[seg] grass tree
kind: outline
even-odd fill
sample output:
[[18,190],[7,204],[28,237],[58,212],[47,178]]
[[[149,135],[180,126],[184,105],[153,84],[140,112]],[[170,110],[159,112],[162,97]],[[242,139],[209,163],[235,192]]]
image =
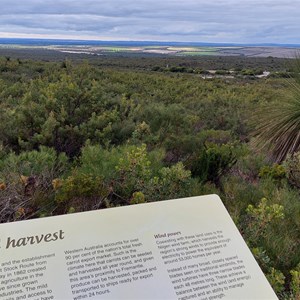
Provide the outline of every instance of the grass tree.
[[292,154],[300,150],[300,58],[298,54],[293,64],[293,78],[287,80],[289,88],[283,98],[279,101],[265,107],[258,112],[255,119],[256,123],[256,129],[254,134],[256,137],[256,145],[260,146],[270,151],[271,154],[275,161],[280,162],[286,158],[288,154]]

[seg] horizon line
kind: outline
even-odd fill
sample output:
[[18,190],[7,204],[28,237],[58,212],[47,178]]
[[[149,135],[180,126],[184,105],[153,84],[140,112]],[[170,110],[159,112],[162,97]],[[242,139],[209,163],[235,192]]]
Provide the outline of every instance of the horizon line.
[[273,42],[259,43],[243,42],[245,43],[239,42],[206,42],[184,41],[166,41],[144,40],[104,40],[77,38],[76,39],[72,38],[61,38],[27,37],[0,37],[0,41],[10,41],[14,40],[31,41],[53,41],[76,42],[81,42],[106,43],[104,42],[113,43],[135,43],[168,44],[181,44],[185,45],[189,44],[218,45],[228,45],[245,46],[249,45],[258,46],[287,46],[300,47],[300,43],[279,43]]

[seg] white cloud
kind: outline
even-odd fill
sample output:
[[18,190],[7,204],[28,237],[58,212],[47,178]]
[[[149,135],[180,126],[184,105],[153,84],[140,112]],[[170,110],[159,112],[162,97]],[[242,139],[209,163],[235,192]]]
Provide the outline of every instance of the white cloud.
[[80,38],[140,40],[219,42],[254,43],[268,42],[287,43],[300,43],[299,37],[300,27],[299,18],[300,0],[260,0],[250,0],[246,1],[236,0],[140,0],[56,0],[24,0],[16,5],[12,5],[10,0],[1,0],[0,23],[0,37],[8,36],[12,37],[28,35],[35,35],[47,38],[55,36],[70,38]]

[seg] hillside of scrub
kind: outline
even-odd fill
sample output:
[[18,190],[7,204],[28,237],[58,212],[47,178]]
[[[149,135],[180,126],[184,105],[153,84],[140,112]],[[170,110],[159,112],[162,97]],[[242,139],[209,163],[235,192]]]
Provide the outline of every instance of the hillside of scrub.
[[[96,61],[73,62],[69,60],[46,62],[2,57],[0,63],[0,222],[7,222],[134,204],[213,193],[220,195],[229,212],[276,292],[281,299],[299,299],[300,295],[300,203],[299,199],[300,177],[300,153],[289,154],[280,164],[275,162],[269,153],[255,146],[253,132],[258,121],[253,121],[257,111],[267,105],[281,105],[291,87],[288,80],[278,77],[255,78],[252,74],[229,79],[223,78],[204,79],[196,73],[160,71],[137,67],[120,58],[124,67],[102,65]],[[144,65],[160,65],[162,60],[151,57],[143,59]]]

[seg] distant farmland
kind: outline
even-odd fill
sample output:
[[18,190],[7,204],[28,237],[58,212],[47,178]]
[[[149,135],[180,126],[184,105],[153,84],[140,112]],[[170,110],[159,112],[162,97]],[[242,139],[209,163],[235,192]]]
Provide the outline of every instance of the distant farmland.
[[231,56],[254,57],[266,57],[289,58],[295,57],[300,48],[272,46],[209,46],[183,46],[149,45],[145,46],[135,45],[130,46],[106,45],[36,45],[0,44],[0,50],[16,49],[23,50],[48,50],[63,53],[93,55],[95,56],[120,53],[129,54],[160,55],[185,56]]

